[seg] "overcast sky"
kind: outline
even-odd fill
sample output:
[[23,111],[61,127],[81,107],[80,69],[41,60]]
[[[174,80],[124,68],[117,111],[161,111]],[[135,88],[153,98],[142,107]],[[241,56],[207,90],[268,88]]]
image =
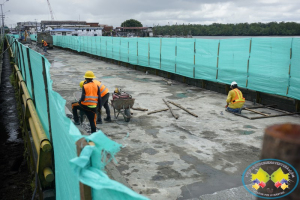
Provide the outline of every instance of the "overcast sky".
[[[54,20],[78,20],[103,24],[113,25],[114,27],[119,26],[124,21],[132,18],[140,21],[145,26],[176,24],[188,23],[195,24],[229,23],[260,22],[264,23],[274,21],[280,22],[282,21],[289,22],[291,21],[300,23],[300,0],[147,0],[55,0],[49,0],[54,16]],[[32,21],[51,20],[49,8],[46,0],[10,0],[3,5],[3,11],[5,14],[5,24],[10,27],[15,26],[17,22],[28,21]],[[1,3],[5,0],[0,0]],[[6,13],[9,9],[11,11]]]

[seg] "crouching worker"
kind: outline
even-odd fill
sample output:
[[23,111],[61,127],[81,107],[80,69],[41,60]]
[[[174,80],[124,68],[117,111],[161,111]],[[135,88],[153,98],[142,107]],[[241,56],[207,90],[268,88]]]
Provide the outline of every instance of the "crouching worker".
[[[103,119],[106,120],[104,121],[111,122],[111,118],[109,104],[108,106],[109,95],[109,91],[107,87],[101,82],[97,80],[93,80],[93,82],[97,84],[100,90],[101,100],[102,104],[100,107],[98,107],[98,114],[96,124],[102,124],[101,111],[102,105],[103,105],[104,109],[105,107],[107,117]],[[86,81],[81,81],[80,84],[81,89],[83,85],[84,84],[86,83]],[[74,119],[75,121],[75,116]]]
[[226,99],[227,105],[225,107],[227,111],[235,113],[241,113],[241,109],[245,102],[245,97],[244,99],[242,93],[238,88],[238,86],[236,82],[234,80],[231,84],[231,89],[228,94],[227,101]]
[[[91,71],[87,71],[84,76],[85,80],[85,84],[83,84],[81,98],[78,103],[79,105],[86,115],[90,123],[91,129],[91,133],[97,132],[96,131],[97,108],[99,108],[102,106],[101,98],[100,89],[97,84],[93,82],[93,78],[96,78],[93,72]],[[74,115],[75,124],[76,120]],[[78,115],[77,118],[78,120]]]
[[[74,124],[76,125],[80,125],[80,124],[81,121],[81,124],[83,120],[83,116],[84,112],[81,106],[79,106],[79,102],[72,102],[72,111],[74,120]],[[85,81],[81,81],[79,84],[79,85],[82,90],[84,82]],[[80,123],[79,120],[78,114],[78,110],[80,110]]]

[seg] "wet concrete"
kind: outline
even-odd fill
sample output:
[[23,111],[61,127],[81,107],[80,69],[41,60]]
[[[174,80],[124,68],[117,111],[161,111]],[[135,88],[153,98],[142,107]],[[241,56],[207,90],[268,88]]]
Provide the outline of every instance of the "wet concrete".
[[[287,116],[276,118],[268,118],[260,120],[250,120],[233,115],[224,111],[226,95],[195,87],[190,85],[177,82],[172,80],[172,84],[167,84],[163,78],[109,63],[93,58],[58,49],[54,49],[48,58],[54,67],[50,69],[51,77],[53,81],[53,89],[63,96],[67,102],[67,107],[71,110],[71,102],[74,101],[73,93],[79,90],[78,84],[83,78],[85,71],[91,70],[95,73],[96,79],[101,80],[112,92],[116,86],[129,93],[136,99],[134,107],[146,108],[150,111],[167,108],[162,99],[171,100],[196,113],[199,117],[195,118],[184,111],[172,105],[173,111],[179,115],[179,119],[175,120],[169,111],[149,115],[145,112],[132,110],[133,115],[129,123],[124,122],[123,118],[113,119],[113,123],[105,123],[96,126],[111,138],[124,146],[116,157],[118,162],[117,167],[120,173],[125,177],[132,189],[152,199],[164,200],[169,199],[201,199],[205,195],[242,186],[241,175],[248,165],[255,161],[259,160],[264,128],[276,123],[299,123],[299,117],[293,116]],[[257,116],[247,111],[243,111],[244,115]],[[261,109],[262,112],[276,113],[276,111],[265,110]],[[246,105],[251,107],[252,103],[247,101]],[[127,132],[129,136],[125,137]]]

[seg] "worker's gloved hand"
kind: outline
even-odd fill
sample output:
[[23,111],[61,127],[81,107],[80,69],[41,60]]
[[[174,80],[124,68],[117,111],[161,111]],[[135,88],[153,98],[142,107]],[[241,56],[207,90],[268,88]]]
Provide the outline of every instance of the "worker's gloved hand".
[[227,108],[229,106],[227,105],[224,107]]

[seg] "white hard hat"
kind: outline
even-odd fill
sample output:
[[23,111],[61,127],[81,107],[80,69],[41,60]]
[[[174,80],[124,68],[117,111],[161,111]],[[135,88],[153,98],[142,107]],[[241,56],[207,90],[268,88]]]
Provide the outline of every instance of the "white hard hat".
[[237,82],[233,81],[231,84],[231,86],[236,85],[237,85]]

